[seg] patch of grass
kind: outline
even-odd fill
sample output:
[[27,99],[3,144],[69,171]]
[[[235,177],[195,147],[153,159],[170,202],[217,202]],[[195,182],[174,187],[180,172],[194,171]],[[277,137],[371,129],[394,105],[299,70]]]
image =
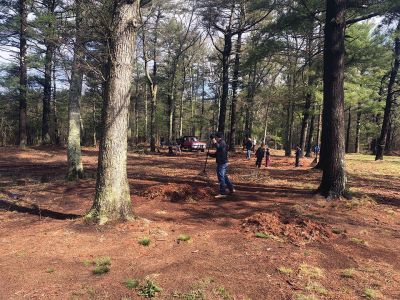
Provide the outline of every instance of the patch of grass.
[[313,294],[309,295],[304,294],[300,293],[298,293],[294,295],[294,299],[297,300],[318,300],[318,298],[314,295]]
[[365,240],[358,238],[354,237],[350,239],[350,241],[356,244],[361,245],[365,245],[367,244]]
[[218,288],[217,287],[216,294],[219,296],[224,300],[229,300],[233,299],[233,298],[226,289],[222,286]]
[[55,269],[54,268],[50,268],[45,271],[48,273],[54,273],[55,271]]
[[365,195],[363,195],[359,198],[354,198],[350,200],[343,200],[344,206],[349,209],[351,209],[359,207],[368,207],[376,205],[377,203],[374,199],[369,196]]
[[195,289],[197,290],[192,290],[186,293],[181,293],[175,292],[172,296],[175,298],[177,298],[185,300],[204,300],[205,298],[204,291],[200,289]]
[[324,276],[324,273],[322,269],[318,267],[314,267],[306,264],[301,264],[300,267],[300,275],[303,276],[311,278],[320,278]]
[[96,266],[92,271],[92,273],[96,275],[100,275],[106,273],[107,273],[110,271],[111,259],[108,257],[102,257],[95,259],[95,261],[94,262]]
[[183,241],[185,242],[190,240],[192,238],[188,235],[186,234],[182,234],[178,236],[178,241]]
[[328,290],[324,287],[324,286],[317,282],[309,282],[306,287],[306,290],[312,292],[314,292],[321,295],[325,295],[325,296],[329,294]]
[[280,273],[288,275],[294,272],[293,271],[291,268],[282,267],[281,267],[277,268],[277,269]]
[[260,238],[266,239],[268,238],[272,238],[273,236],[269,234],[262,232],[257,232],[256,234],[255,232],[255,237]]
[[85,259],[83,262],[83,264],[87,267],[95,263],[91,260]]
[[92,273],[96,275],[100,275],[106,273],[108,273],[110,270],[109,266],[96,266],[95,269],[92,270]]
[[95,261],[94,261],[97,267],[98,266],[109,266],[111,265],[111,261],[110,257],[102,257],[95,259]]
[[141,238],[138,242],[140,245],[145,246],[149,246],[151,241],[149,237],[145,237]]
[[392,209],[388,208],[383,210],[385,211],[385,212],[393,216],[397,213]]
[[194,284],[192,286],[190,291],[183,293],[181,293],[176,291],[171,295],[175,298],[177,298],[187,300],[202,300],[206,299],[205,296],[205,291],[214,281],[212,278],[208,277],[205,278],[200,280]]
[[375,290],[370,288],[365,288],[363,292],[364,296],[369,299],[375,299],[379,298],[379,294],[378,291]]
[[157,294],[158,293],[162,291],[162,290],[155,282],[151,280],[147,280],[145,284],[140,286],[139,288],[138,295],[145,298],[154,298]]
[[353,278],[355,273],[355,269],[351,268],[347,268],[349,269],[344,269],[341,273],[341,277],[346,278]]
[[129,279],[127,279],[123,282],[124,286],[128,288],[129,289],[134,289],[138,287],[139,285],[139,281],[135,279],[127,278]]
[[336,234],[340,234],[345,233],[345,230],[343,229],[338,228],[334,227],[333,229],[332,227],[332,233]]

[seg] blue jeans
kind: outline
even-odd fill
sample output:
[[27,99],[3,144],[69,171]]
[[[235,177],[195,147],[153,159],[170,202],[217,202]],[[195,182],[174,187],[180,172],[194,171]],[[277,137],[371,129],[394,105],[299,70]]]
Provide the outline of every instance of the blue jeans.
[[246,159],[250,159],[251,157],[251,150],[246,150]]
[[226,194],[226,187],[232,192],[234,188],[227,175],[228,164],[226,163],[224,164],[218,164],[217,167],[217,175],[220,186],[220,194]]

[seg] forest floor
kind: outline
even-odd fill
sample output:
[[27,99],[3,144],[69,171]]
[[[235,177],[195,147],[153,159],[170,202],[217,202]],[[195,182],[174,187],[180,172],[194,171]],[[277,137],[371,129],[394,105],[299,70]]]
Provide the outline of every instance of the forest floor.
[[236,185],[237,193],[225,199],[213,199],[217,191],[214,160],[210,162],[208,169],[209,178],[199,176],[204,163],[204,153],[185,152],[180,157],[170,157],[165,154],[148,155],[129,153],[128,170],[133,207],[137,221],[101,226],[85,223],[82,217],[91,207],[95,190],[95,175],[97,163],[97,150],[85,147],[83,159],[87,177],[79,182],[65,182],[64,177],[66,166],[66,149],[46,148],[30,148],[22,151],[15,148],[0,148],[0,299],[141,299],[156,292],[156,285],[163,290],[155,294],[158,299],[254,299],[400,299],[400,157],[387,157],[381,162],[374,162],[372,156],[360,155],[347,155],[349,184],[354,195],[351,201],[328,201],[312,192],[317,188],[321,173],[312,169],[312,159],[303,159],[301,168],[294,168],[294,159],[285,158],[281,151],[273,151],[271,168],[258,170],[254,166],[254,159],[246,161],[242,153],[231,157],[230,178]]

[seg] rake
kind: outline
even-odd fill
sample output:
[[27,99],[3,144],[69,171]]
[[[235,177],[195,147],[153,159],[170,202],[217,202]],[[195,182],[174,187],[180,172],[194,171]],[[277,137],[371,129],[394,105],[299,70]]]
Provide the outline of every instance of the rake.
[[208,174],[206,169],[207,167],[208,160],[210,148],[211,140],[208,144],[207,149],[206,157],[203,170],[198,174],[201,176],[208,177]]

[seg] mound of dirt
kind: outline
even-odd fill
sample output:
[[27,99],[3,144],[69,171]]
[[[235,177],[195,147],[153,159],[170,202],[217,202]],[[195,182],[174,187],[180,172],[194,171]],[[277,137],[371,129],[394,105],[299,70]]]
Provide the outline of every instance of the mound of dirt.
[[327,225],[296,215],[289,214],[288,216],[284,216],[275,212],[273,213],[259,213],[245,219],[242,225],[242,229],[247,232],[260,232],[271,235],[278,238],[283,238],[294,244],[304,244],[313,241],[325,241],[333,238],[332,228]]
[[143,191],[140,195],[149,199],[159,199],[174,202],[180,202],[193,203],[209,198],[211,198],[214,192],[210,187],[198,186],[186,184],[181,184],[169,183],[167,184],[159,185],[150,187]]

